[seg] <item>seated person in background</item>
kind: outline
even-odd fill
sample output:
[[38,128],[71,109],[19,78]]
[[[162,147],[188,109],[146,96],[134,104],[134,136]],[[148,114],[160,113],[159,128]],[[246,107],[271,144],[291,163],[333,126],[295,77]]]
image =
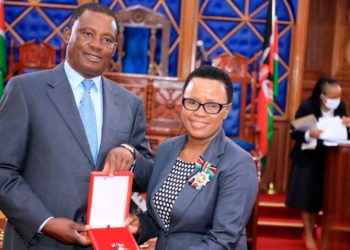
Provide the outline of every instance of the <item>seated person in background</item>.
[[[314,235],[314,231],[318,212],[322,210],[323,198],[323,190],[326,158],[327,152],[327,147],[318,139],[323,131],[316,128],[306,131],[292,130],[291,137],[297,141],[292,151],[292,158],[293,162],[288,193],[286,202],[287,206],[293,207],[302,211],[302,219],[304,223],[304,239],[307,249],[317,249]],[[297,111],[295,118],[298,118],[312,114],[316,116],[317,120],[322,117],[328,117],[341,116],[345,126],[350,127],[350,118],[346,117],[346,111],[344,103],[341,100],[341,87],[337,81],[332,79],[321,78],[317,82],[310,97],[301,104]],[[314,149],[301,150],[303,144],[312,140],[318,141]]]
[[258,189],[257,173],[254,161],[250,155],[226,137],[221,127],[229,111],[232,100],[232,84],[230,78],[218,68],[206,66],[197,69],[190,74],[184,82],[181,119],[188,134],[167,140],[157,151],[154,168],[147,193],[147,213],[142,214],[138,217],[132,216],[125,221],[132,233],[140,233],[139,239],[140,243],[152,237],[158,237],[156,249],[247,249],[245,228],[255,202]]

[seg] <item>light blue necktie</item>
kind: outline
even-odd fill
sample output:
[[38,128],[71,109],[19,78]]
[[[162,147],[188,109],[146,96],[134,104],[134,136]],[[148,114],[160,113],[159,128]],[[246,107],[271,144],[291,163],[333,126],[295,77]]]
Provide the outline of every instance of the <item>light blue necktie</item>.
[[95,165],[97,159],[98,151],[97,128],[96,121],[96,117],[94,105],[91,98],[90,93],[91,88],[94,86],[94,82],[91,80],[83,80],[82,82],[84,89],[83,97],[82,98],[79,105],[79,111],[83,125],[85,130],[92,155],[94,163]]

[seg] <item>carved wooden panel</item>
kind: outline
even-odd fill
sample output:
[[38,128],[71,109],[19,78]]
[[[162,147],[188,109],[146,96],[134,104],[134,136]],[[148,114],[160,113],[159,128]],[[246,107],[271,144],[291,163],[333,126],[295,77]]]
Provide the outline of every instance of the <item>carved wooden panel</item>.
[[350,79],[350,1],[346,0],[337,0],[336,2],[337,4],[335,26],[333,55],[332,66],[332,74],[335,78],[340,79]]
[[291,140],[289,134],[290,126],[288,121],[278,120],[274,122],[274,134],[273,138],[272,147],[270,151],[267,159],[267,163],[265,167],[262,172],[262,180],[260,185],[262,190],[267,190],[269,183],[273,182],[275,191],[280,193],[286,191],[288,185],[289,173],[289,166],[288,162],[289,158],[288,146]]
[[[39,70],[52,68],[56,66],[56,54],[57,50],[49,44],[44,42],[36,43],[34,40],[23,44],[17,47],[16,48],[12,39],[11,43],[10,48],[9,63],[9,67],[8,78],[12,77],[15,74],[21,74],[25,73],[26,69],[32,69]],[[16,53],[18,53],[18,60],[16,60]]]
[[350,176],[350,146],[342,146],[335,148],[330,148],[328,154],[327,164],[325,178],[324,201],[324,216],[322,220],[322,231],[321,250],[345,250],[349,249],[350,243],[350,209],[349,211],[350,203],[350,184],[349,180]]
[[165,81],[154,81],[154,104],[152,112],[152,116],[153,120],[180,120],[180,115],[182,107],[181,101],[182,99],[182,84],[177,83],[173,83]]
[[229,75],[231,79],[248,77],[249,79],[247,80],[250,80],[250,76],[248,72],[249,59],[237,54],[225,54],[225,53],[212,58],[212,64],[217,67],[223,70]]
[[304,79],[310,79],[314,80],[322,76],[330,76],[331,69],[332,65],[332,52],[333,42],[335,10],[335,2],[331,0],[310,0],[310,7],[308,29],[306,51],[304,71]]
[[151,101],[149,104],[151,105],[150,111],[150,115],[151,119],[147,125],[147,132],[150,138],[156,141],[154,144],[155,145],[154,150],[165,138],[179,135],[182,131],[182,124],[180,115],[182,107],[182,82],[171,82],[164,80],[154,80],[152,87],[153,87],[152,92],[153,93]]
[[122,86],[130,91],[134,94],[138,96],[146,103],[147,95],[147,84],[137,83],[118,83]]
[[147,137],[154,153],[158,147],[166,138],[179,135],[181,133],[186,132],[182,128],[182,124],[180,116],[182,106],[181,102],[182,98],[182,94],[183,80],[178,78],[168,77],[162,77],[146,75],[142,75],[118,73],[106,72],[105,76],[113,80],[122,86],[129,90],[143,99],[145,106],[147,125]]
[[342,100],[344,100],[346,105],[347,112],[347,116],[350,116],[350,79],[345,81],[340,81],[340,83],[342,87]]
[[19,47],[19,55],[20,53],[19,62],[23,65],[25,65],[33,67],[39,67],[43,65],[49,65],[54,66],[55,64],[56,53],[56,49],[53,47],[45,43],[35,44],[34,42],[30,42]]

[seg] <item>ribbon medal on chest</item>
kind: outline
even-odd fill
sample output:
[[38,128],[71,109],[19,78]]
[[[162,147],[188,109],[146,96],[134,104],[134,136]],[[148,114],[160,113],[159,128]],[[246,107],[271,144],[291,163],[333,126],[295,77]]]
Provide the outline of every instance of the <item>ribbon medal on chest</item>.
[[198,190],[200,190],[213,178],[217,171],[216,167],[207,161],[206,162],[202,156],[200,156],[196,162],[195,164],[195,168],[201,170],[188,180],[188,181],[191,185],[192,186]]

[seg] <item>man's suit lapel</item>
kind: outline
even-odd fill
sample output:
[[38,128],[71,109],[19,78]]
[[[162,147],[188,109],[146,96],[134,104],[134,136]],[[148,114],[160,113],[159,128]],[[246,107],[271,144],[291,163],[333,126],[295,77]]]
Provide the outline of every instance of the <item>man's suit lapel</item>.
[[86,135],[74,97],[72,90],[70,86],[64,70],[64,66],[65,65],[61,64],[52,71],[52,75],[50,77],[51,81],[48,82],[48,84],[51,88],[46,92],[61,116],[71,131],[74,137],[78,142],[84,153],[89,159],[90,163],[94,165],[91,153]]
[[102,163],[104,159],[105,152],[113,145],[115,144],[114,137],[110,135],[114,135],[118,129],[118,125],[121,121],[120,116],[122,108],[122,99],[117,97],[119,93],[116,88],[112,88],[114,83],[104,77],[103,78],[103,119],[101,144],[97,161],[97,166],[102,167]]
[[[185,183],[184,189],[180,192],[178,197],[173,206],[171,214],[176,214],[176,217],[172,216],[171,217],[170,231],[179,221],[188,208],[196,196],[201,192],[205,192],[206,186],[204,186],[201,190],[197,190],[188,183]],[[214,138],[205,152],[203,156],[204,160],[207,161],[217,167],[220,159],[219,157],[224,153],[225,141],[225,133],[221,130],[218,135]],[[191,176],[195,176],[194,175],[201,170],[195,169],[191,175]],[[211,185],[210,181],[207,185]],[[182,216],[177,216],[180,214]]]

